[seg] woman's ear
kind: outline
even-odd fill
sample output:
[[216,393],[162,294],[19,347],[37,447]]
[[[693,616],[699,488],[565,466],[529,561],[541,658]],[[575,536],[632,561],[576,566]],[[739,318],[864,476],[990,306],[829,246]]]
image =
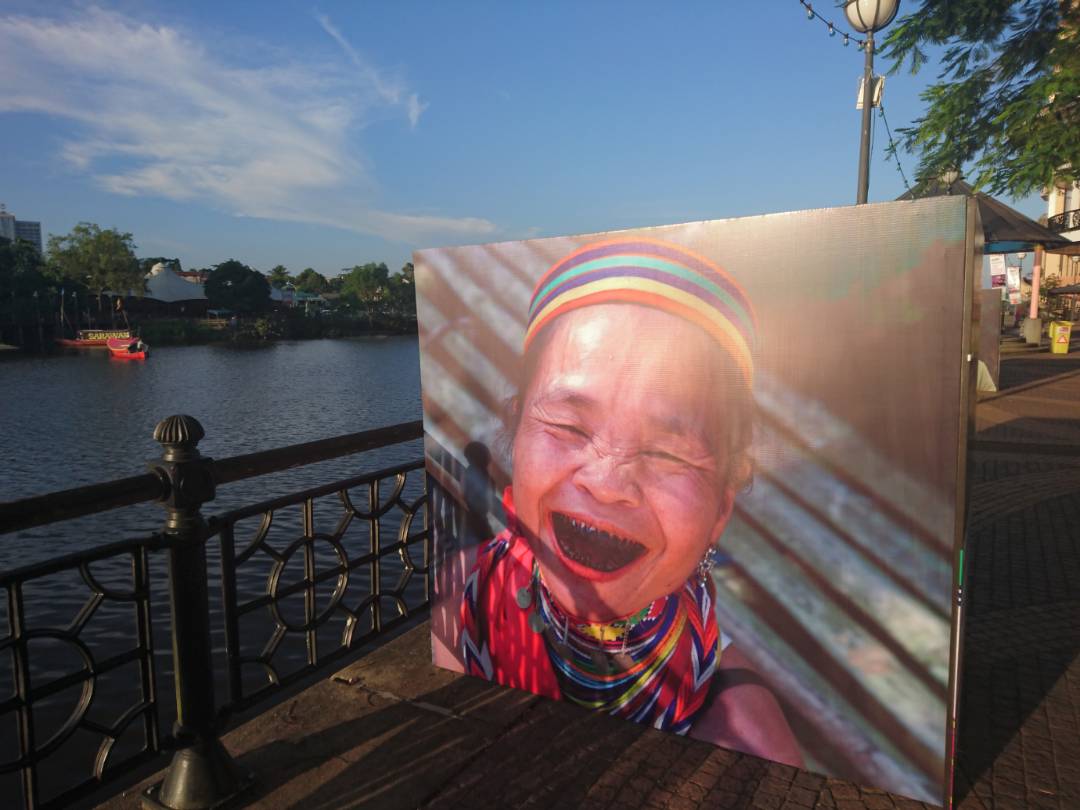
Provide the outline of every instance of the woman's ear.
[[730,485],[736,494],[740,492],[746,492],[750,490],[752,486],[754,473],[754,464],[749,452],[743,452],[732,466],[729,479]]
[[514,441],[520,421],[521,394],[515,394],[506,398],[502,402],[500,410],[503,426],[499,432],[496,445],[502,456],[512,464]]
[[736,492],[733,486],[725,486],[721,502],[719,506],[718,516],[710,536],[713,538],[712,542],[715,543],[719,540],[732,514]]

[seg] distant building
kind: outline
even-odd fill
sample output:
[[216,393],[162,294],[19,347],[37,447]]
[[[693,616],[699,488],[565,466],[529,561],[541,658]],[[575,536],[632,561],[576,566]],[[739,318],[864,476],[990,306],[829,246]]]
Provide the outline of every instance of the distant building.
[[174,271],[176,274],[187,281],[201,284],[205,284],[209,276],[209,272],[202,270],[191,270],[185,271],[181,270],[179,271]]
[[[1043,194],[1047,202],[1047,228],[1073,241],[1080,241],[1080,183],[1076,182],[1069,184],[1055,185]],[[1044,259],[1043,278],[1057,274],[1062,286],[1080,283],[1080,262],[1072,261],[1071,255],[1047,254]]]
[[35,247],[40,255],[43,251],[40,222],[18,220],[14,215],[7,211],[4,205],[0,203],[0,236],[13,241],[20,239],[28,241]]
[[22,239],[27,241],[34,245],[39,255],[43,253],[43,248],[40,222],[16,220],[15,225],[15,233],[16,239]]
[[13,241],[15,240],[15,229],[16,217],[5,210],[4,206],[0,203],[0,237]]

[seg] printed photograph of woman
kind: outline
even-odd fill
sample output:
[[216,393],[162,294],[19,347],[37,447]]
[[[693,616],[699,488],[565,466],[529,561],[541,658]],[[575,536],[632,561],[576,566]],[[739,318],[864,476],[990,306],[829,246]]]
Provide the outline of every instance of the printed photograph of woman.
[[426,250],[414,253],[435,592],[431,616],[432,660],[441,667],[738,751],[932,802],[948,793],[960,653],[957,646],[964,514],[965,411],[974,396],[971,319],[978,234],[965,199],[939,199],[808,211]]
[[513,483],[502,499],[510,526],[482,550],[464,589],[461,647],[468,673],[790,764],[802,764],[798,749],[776,700],[717,626],[711,569],[736,493],[749,485],[752,473],[748,452],[752,434],[753,313],[745,294],[727,274],[703,257],[657,240],[638,239],[588,245],[555,264],[536,286],[524,346],[524,377],[512,416]]

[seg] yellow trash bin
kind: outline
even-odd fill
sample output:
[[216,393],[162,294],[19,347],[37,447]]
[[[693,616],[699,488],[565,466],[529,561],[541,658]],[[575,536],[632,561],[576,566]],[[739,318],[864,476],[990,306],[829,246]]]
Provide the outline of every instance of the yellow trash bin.
[[1067,354],[1069,350],[1069,345],[1071,333],[1071,322],[1065,321],[1053,321],[1050,326],[1050,332],[1051,352],[1055,354]]

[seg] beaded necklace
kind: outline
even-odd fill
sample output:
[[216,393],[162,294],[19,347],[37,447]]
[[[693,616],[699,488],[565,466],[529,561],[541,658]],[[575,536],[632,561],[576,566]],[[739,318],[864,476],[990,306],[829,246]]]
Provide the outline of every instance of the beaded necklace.
[[578,622],[561,609],[548,591],[534,561],[532,587],[536,602],[535,616],[542,622],[545,644],[564,698],[584,706],[685,735],[703,705],[718,658],[718,633],[711,589],[694,576],[678,592],[657,600],[627,618],[606,623]]
[[711,577],[692,576],[676,591],[623,620],[599,625],[578,621],[557,605],[540,577],[533,554],[523,538],[507,530],[482,549],[466,583],[462,601],[462,648],[466,672],[507,685],[522,688],[681,734],[687,733],[703,708],[719,658],[719,634],[714,611],[714,588]]

